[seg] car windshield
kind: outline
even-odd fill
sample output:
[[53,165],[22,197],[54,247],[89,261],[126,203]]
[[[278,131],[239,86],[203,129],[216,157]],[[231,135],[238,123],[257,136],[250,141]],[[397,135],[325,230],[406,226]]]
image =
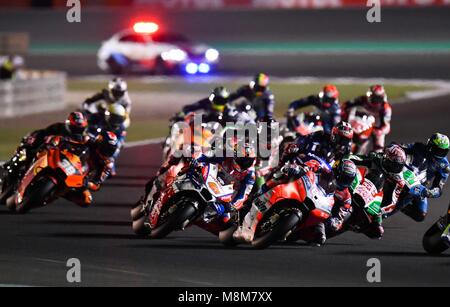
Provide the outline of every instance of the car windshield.
[[172,33],[159,33],[152,36],[152,40],[156,42],[167,43],[188,43],[189,41],[186,37],[180,34]]
[[148,42],[149,42],[150,38],[148,35],[136,34],[128,34],[123,36],[119,39],[120,41],[120,42],[139,43],[144,44]]

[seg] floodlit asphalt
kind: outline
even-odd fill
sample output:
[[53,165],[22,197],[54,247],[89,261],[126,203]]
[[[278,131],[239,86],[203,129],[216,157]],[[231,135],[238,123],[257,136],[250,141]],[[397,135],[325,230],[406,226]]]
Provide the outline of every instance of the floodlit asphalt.
[[[318,248],[307,247],[301,244],[281,244],[262,251],[253,250],[245,246],[229,249],[223,248],[215,237],[197,228],[176,233],[163,240],[154,241],[136,238],[130,228],[129,209],[141,194],[146,181],[158,168],[161,154],[159,144],[126,149],[119,161],[118,177],[106,183],[102,191],[95,195],[95,203],[91,208],[82,209],[63,200],[24,216],[9,215],[4,208],[0,208],[0,284],[7,285],[52,286],[69,286],[66,280],[67,260],[75,257],[81,261],[83,286],[213,286],[316,286],[368,285],[366,279],[368,258],[377,258],[381,260],[382,286],[395,285],[450,286],[450,259],[448,253],[440,257],[430,257],[422,250],[421,241],[424,232],[446,209],[450,198],[448,187],[442,198],[431,202],[430,213],[426,221],[419,224],[400,214],[386,223],[386,235],[381,241],[373,241],[361,235],[350,233],[330,240],[325,246]],[[449,134],[448,115],[450,111],[449,96],[436,99],[419,101],[413,103],[396,105],[394,109],[393,133],[389,139],[401,141],[423,140],[436,130]]]

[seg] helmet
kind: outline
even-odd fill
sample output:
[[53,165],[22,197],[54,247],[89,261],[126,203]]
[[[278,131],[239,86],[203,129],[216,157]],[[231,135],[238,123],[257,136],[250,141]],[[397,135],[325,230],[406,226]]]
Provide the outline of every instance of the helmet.
[[387,96],[384,87],[381,85],[372,85],[368,90],[366,94],[369,103],[373,105],[380,105],[383,103],[387,101]]
[[71,135],[71,137],[81,141],[84,136],[88,126],[88,122],[86,118],[82,112],[72,112],[69,116],[65,123],[66,128],[67,130]]
[[98,145],[97,147],[97,151],[101,156],[106,157],[111,157],[114,155],[118,148],[118,140],[117,135],[112,132],[108,131],[106,132],[101,134],[96,140]]
[[339,94],[339,92],[336,86],[330,84],[325,86],[324,86],[323,90],[319,93],[319,98],[324,108],[330,108],[332,104],[333,103],[338,102]]
[[261,93],[265,91],[269,85],[269,78],[266,74],[262,73],[258,73],[250,83],[250,87],[253,91],[257,93]]
[[111,105],[110,105],[107,112],[106,111],[107,120],[108,123],[111,129],[117,129],[119,128],[123,125],[125,121],[127,116],[125,108],[122,105],[118,104],[113,104]]
[[211,102],[213,110],[219,112],[224,112],[226,103],[227,103],[230,95],[229,91],[224,87],[216,87],[212,92],[210,96],[209,97],[209,101]]
[[127,91],[128,89],[127,83],[122,79],[120,78],[115,78],[111,80],[108,85],[109,90],[114,98],[117,99],[118,99],[122,98]]
[[354,133],[352,128],[350,124],[346,122],[341,122],[334,126],[331,133],[331,143],[334,145],[335,149],[343,153],[348,152],[351,148]]
[[252,167],[255,162],[256,158],[256,155],[254,149],[252,145],[248,143],[245,143],[244,145],[237,143],[234,147],[234,161],[233,165],[234,169],[240,172],[241,172],[251,167]]
[[450,145],[449,138],[445,135],[438,133],[434,133],[430,138],[427,143],[428,148],[430,152],[435,158],[440,160],[441,159],[445,158],[448,154]]
[[342,160],[336,170],[336,182],[338,186],[342,188],[346,188],[350,187],[350,186],[356,177],[357,175],[357,168],[354,162],[350,161],[352,160],[344,159],[346,160]]
[[384,171],[391,174],[397,174],[401,172],[406,163],[406,154],[402,147],[398,145],[394,144],[387,147],[384,151],[383,157],[382,158],[381,165]]

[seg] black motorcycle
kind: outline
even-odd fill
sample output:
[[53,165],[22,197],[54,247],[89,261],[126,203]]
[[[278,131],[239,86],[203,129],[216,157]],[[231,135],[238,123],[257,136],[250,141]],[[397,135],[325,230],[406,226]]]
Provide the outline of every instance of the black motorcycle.
[[[422,243],[424,248],[427,253],[434,255],[438,255],[444,252],[450,248],[450,246],[442,237],[443,233],[447,227],[449,225],[450,221],[447,216],[443,216],[438,219],[428,230],[424,235]],[[449,206],[449,213],[450,211],[450,204]]]

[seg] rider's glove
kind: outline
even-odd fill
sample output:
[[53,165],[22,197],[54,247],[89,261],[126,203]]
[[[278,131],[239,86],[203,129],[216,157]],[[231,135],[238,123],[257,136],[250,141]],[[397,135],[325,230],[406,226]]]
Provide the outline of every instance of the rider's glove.
[[429,192],[427,188],[425,186],[421,185],[419,186],[415,186],[417,187],[412,188],[410,192],[414,195],[421,198],[425,198],[429,197]]
[[299,149],[298,145],[294,144],[289,144],[286,149],[285,151],[286,155],[291,156],[293,156],[297,154],[298,153],[300,149]]
[[284,172],[284,174],[291,178],[295,177],[299,177],[302,173],[302,169],[301,169],[297,167],[286,167],[283,172]]

